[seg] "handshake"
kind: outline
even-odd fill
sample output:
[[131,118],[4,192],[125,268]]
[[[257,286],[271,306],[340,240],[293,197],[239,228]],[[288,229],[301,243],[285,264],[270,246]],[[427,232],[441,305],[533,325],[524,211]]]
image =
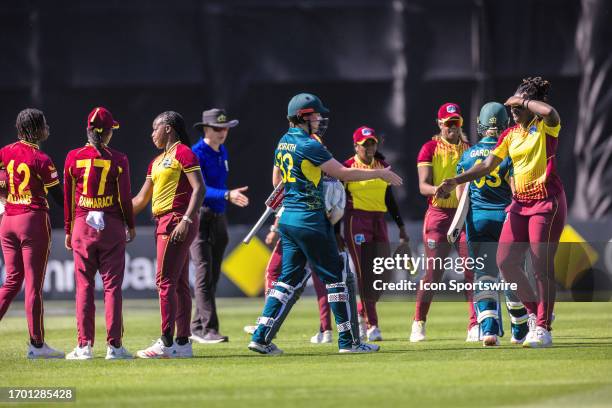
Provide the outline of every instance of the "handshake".
[[434,191],[434,197],[444,199],[449,198],[452,190],[456,188],[457,184],[456,180],[453,178],[448,179],[444,179],[441,184],[436,187]]

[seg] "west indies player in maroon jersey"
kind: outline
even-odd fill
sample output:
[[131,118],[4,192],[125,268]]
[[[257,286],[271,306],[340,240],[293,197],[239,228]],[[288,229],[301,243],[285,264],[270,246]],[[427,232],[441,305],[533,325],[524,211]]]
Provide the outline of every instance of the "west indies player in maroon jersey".
[[43,286],[51,240],[51,228],[48,214],[49,206],[46,198],[48,191],[59,204],[63,206],[63,198],[57,171],[49,156],[40,150],[39,144],[49,138],[49,128],[43,113],[36,109],[25,109],[18,114],[16,121],[17,134],[19,140],[0,149],[0,162],[8,177],[8,188],[5,212],[0,229],[0,239],[6,267],[6,278],[4,284],[0,289],[0,319],[4,316],[10,304],[21,288],[25,277],[25,306],[30,338],[27,358],[64,358],[64,353],[48,346],[44,341],[43,304]]
[[107,334],[107,359],[133,358],[122,345],[123,326],[122,313],[122,286],[125,266],[126,226],[128,233],[127,239],[131,241],[135,235],[128,160],[125,154],[108,147],[114,131],[120,126],[113,118],[111,112],[103,107],[95,107],[88,116],[86,127],[88,143],[83,147],[70,151],[67,156],[64,169],[64,216],[66,237],[65,246],[73,251],[76,286],[76,311],[78,334],[78,346],[65,358],[77,360],[94,358],[92,349],[95,333],[95,315],[94,292],[96,271],[100,272],[104,288],[104,298]]

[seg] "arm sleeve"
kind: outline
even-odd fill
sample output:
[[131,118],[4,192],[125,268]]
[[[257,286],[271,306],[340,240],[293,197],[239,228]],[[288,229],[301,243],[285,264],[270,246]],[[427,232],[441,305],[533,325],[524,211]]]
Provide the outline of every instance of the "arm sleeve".
[[315,166],[319,166],[333,158],[330,152],[320,143],[316,141],[311,139],[306,143],[304,151],[304,158],[309,161]]
[[151,161],[149,165],[147,170],[146,179],[152,179],[152,168],[154,160],[152,161]]
[[44,185],[45,189],[48,189],[55,186],[60,184],[58,173],[55,166],[49,157],[45,155],[40,162],[38,172]]
[[131,197],[131,192],[130,171],[128,159],[125,157],[118,167],[118,177],[117,181],[118,193],[118,199],[125,223],[131,229],[135,228],[132,200]]
[[391,186],[387,186],[385,194],[385,203],[390,214],[392,218],[399,228],[404,226],[403,220],[399,211],[399,208],[395,199]]
[[417,157],[417,167],[426,166],[433,166],[433,157],[436,145],[436,141],[430,141],[423,145]]
[[456,171],[457,175],[462,174],[465,170],[465,166],[464,161],[466,158],[466,152],[464,152],[459,161],[457,164],[457,166]]
[[187,147],[178,150],[175,156],[176,160],[181,164],[184,173],[188,173],[196,171],[201,171],[200,163],[198,158],[192,150]]
[[72,228],[72,224],[74,217],[74,213],[75,205],[73,193],[74,191],[75,181],[72,175],[71,167],[72,163],[72,156],[73,155],[69,154],[66,159],[64,169],[64,228],[66,234],[71,234]]
[[553,127],[547,126],[544,120],[542,120],[543,126],[543,130],[547,136],[548,135],[557,138],[559,134],[561,127],[560,121],[556,126]]
[[508,128],[507,130],[503,132],[501,136],[499,138],[497,144],[495,148],[491,153],[492,154],[499,158],[503,160],[504,159],[509,156],[508,144],[509,140],[506,135],[510,134]]

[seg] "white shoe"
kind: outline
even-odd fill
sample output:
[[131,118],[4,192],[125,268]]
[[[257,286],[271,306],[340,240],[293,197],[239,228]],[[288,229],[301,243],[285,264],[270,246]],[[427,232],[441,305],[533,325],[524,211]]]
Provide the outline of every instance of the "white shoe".
[[333,339],[331,330],[327,330],[323,332],[318,332],[318,333],[311,337],[310,342],[314,344],[332,343]]
[[479,342],[480,340],[480,329],[479,325],[473,325],[467,332],[466,342]]
[[363,317],[359,315],[358,314],[358,319],[359,331],[360,341],[365,341],[367,337],[367,325]]
[[362,343],[360,344],[347,349],[343,348],[339,349],[339,353],[370,353],[377,352],[380,350],[380,346],[374,344]]
[[425,326],[426,322],[424,321],[413,321],[412,326],[412,328],[410,338],[410,342],[415,343],[415,342],[419,342],[425,340],[425,335],[426,331]]
[[528,324],[529,332],[535,331],[535,330],[537,326],[536,321],[537,323],[537,318],[536,314],[532,313],[530,313],[528,319]]
[[529,332],[525,339],[523,343],[523,347],[538,348],[552,347],[552,337],[549,331],[543,327],[537,326],[535,330]]
[[64,352],[54,349],[45,343],[43,343],[42,347],[38,348],[34,347],[31,343],[28,347],[27,358],[30,359],[63,359],[65,355]]
[[371,328],[367,330],[367,340],[371,342],[381,341],[383,340],[382,335],[380,329],[376,326],[372,326]]
[[73,351],[66,355],[66,360],[86,360],[93,359],[94,355],[93,354],[93,349],[89,342],[85,346],[81,347],[79,346],[75,347]]
[[137,351],[136,355],[140,358],[150,359],[167,358],[175,358],[177,353],[174,345],[169,347],[165,346],[161,338],[156,341],[149,347],[143,350]]
[[264,355],[273,356],[277,356],[283,354],[283,351],[277,347],[274,343],[269,343],[268,345],[262,344],[252,341],[247,345],[250,350]]
[[528,333],[526,336],[521,339],[518,339],[513,336],[512,336],[510,340],[511,344],[516,344],[518,345],[523,344],[526,339],[528,335]]
[[498,336],[493,334],[494,335],[487,335],[483,336],[483,347],[488,347],[499,346],[500,342]]
[[243,329],[245,333],[252,335],[256,330],[258,326],[254,325],[245,325]]
[[111,344],[107,345],[107,351],[105,359],[108,360],[132,359],[133,359],[133,355],[126,349],[122,346],[118,348],[113,347]]
[[174,342],[173,346],[176,352],[176,357],[179,358],[191,358],[193,357],[193,353],[192,344],[189,340],[186,344],[182,345],[180,345],[175,342]]

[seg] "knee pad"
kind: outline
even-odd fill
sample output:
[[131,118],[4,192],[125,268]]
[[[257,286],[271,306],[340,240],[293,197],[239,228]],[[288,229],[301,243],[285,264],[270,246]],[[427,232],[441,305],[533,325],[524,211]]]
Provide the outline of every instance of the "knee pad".
[[257,326],[262,325],[266,328],[264,338],[266,344],[269,344],[279,330],[287,315],[293,306],[297,301],[303,292],[307,282],[311,275],[307,272],[301,282],[295,287],[280,281],[276,282],[274,286],[269,291],[267,295],[267,303],[272,297],[278,301],[278,305],[276,306],[272,316],[260,316],[257,320]]
[[522,302],[518,302],[506,301],[506,304],[511,321],[512,324],[525,324],[528,320],[529,316],[525,307]]

